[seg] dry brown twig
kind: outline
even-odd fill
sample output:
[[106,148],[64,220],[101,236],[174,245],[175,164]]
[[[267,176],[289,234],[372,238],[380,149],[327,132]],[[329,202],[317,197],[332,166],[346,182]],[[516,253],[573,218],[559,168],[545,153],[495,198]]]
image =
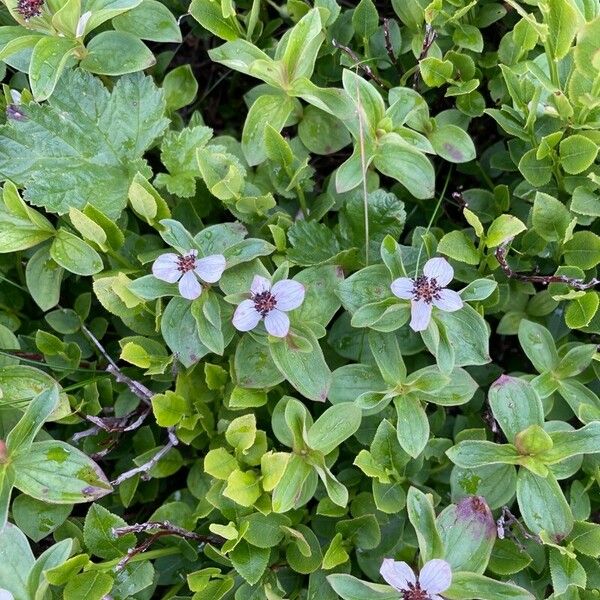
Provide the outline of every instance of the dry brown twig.
[[[86,419],[103,431],[120,433],[134,430],[140,427],[151,410],[151,399],[153,394],[146,386],[124,374],[99,341],[88,328],[82,325],[82,330],[88,337],[108,362],[107,372],[111,374],[117,382],[126,384],[129,389],[145,406],[144,410],[130,413],[124,417],[116,418],[103,418],[86,415]],[[167,428],[168,441],[152,458],[142,465],[131,469],[118,476],[111,484],[116,486],[140,473],[147,479],[150,470],[173,448],[177,446],[179,442],[175,434],[174,428]],[[92,428],[80,433],[79,437],[92,434]],[[131,421],[132,416],[136,419]]]
[[117,571],[122,570],[133,557],[144,552],[158,539],[165,536],[175,536],[205,544],[222,545],[226,540],[220,536],[200,534],[187,530],[173,524],[168,521],[152,522],[142,523],[113,528],[112,533],[117,537],[125,535],[129,533],[144,533],[155,530],[158,530],[140,544],[128,551],[126,556],[119,562],[116,568]]
[[357,68],[383,88],[389,88],[389,86],[376,75],[369,65],[362,61],[358,55],[350,48],[339,43],[334,39],[332,39],[332,45],[345,53],[354,61],[353,67]]
[[495,252],[495,256],[503,271],[507,277],[521,281],[541,284],[542,285],[548,285],[552,283],[560,283],[565,284],[576,290],[584,291],[592,288],[600,283],[600,279],[594,278],[587,282],[577,278],[572,278],[565,275],[548,275],[526,274],[515,272],[510,266],[507,261],[508,248],[512,242],[513,238],[510,239],[498,246]]

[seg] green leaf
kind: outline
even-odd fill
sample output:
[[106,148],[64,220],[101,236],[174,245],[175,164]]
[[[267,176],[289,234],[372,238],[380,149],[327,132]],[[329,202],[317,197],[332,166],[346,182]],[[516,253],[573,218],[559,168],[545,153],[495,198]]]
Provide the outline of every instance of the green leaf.
[[61,441],[51,441],[34,442],[27,451],[15,453],[11,463],[15,473],[15,487],[27,494],[42,501],[65,504],[89,502],[103,496],[112,491],[112,487],[96,463],[76,448]]
[[595,421],[576,431],[557,431],[550,434],[553,443],[552,448],[545,453],[543,458],[545,462],[549,463],[559,462],[573,456],[584,454],[594,454],[600,452],[600,422]]
[[532,222],[535,230],[544,240],[562,242],[572,220],[569,210],[559,201],[555,198],[547,194],[541,192],[537,192],[535,198],[532,215]]
[[270,550],[266,548],[259,548],[256,546],[252,546],[243,540],[229,553],[229,557],[235,569],[250,585],[254,585],[262,576],[269,563]]
[[337,152],[348,145],[352,141],[350,135],[339,119],[312,105],[304,106],[302,117],[298,125],[298,135],[301,141],[311,153],[322,155],[328,155]]
[[390,386],[398,385],[404,382],[407,372],[400,350],[397,336],[393,333],[384,333],[369,331],[368,338],[369,347],[377,364],[383,378]]
[[76,274],[86,276],[93,275],[99,272],[103,269],[102,257],[87,243],[63,228],[60,228],[57,233],[50,247],[49,252],[50,256],[55,262],[66,270]]
[[58,388],[55,385],[42,392],[31,401],[22,417],[8,435],[6,439],[6,447],[11,455],[20,452],[26,452],[29,448],[45,422],[53,412],[58,403]]
[[[181,43],[181,33],[176,19],[167,7],[157,0],[143,0],[134,8],[112,19],[112,25],[116,30],[132,34],[139,38],[156,42],[173,43]],[[177,70],[177,68],[172,70],[167,76]]]
[[212,130],[204,126],[198,126],[193,128],[186,128],[180,131],[171,130],[166,133],[161,143],[161,160],[167,169],[168,173],[158,173],[154,184],[161,187],[166,187],[169,192],[184,198],[193,196],[196,188],[196,180],[201,176],[196,159],[196,150],[204,146],[212,136]]
[[598,147],[596,143],[584,136],[576,133],[561,141],[559,146],[561,166],[568,174],[578,174],[584,171],[592,165],[598,153]]
[[[396,194],[379,189],[367,193],[367,217],[369,221],[368,239],[370,256],[377,256],[380,252],[380,247],[387,234],[396,240],[401,235],[406,219],[406,214],[404,202],[398,198]],[[365,201],[362,193],[356,192],[347,195],[340,213],[339,222],[340,233],[348,245],[358,247],[362,252],[365,246]]]
[[491,572],[501,575],[511,575],[520,571],[527,567],[532,561],[531,557],[524,551],[520,549],[513,541],[506,539],[497,539],[491,555],[488,567]]
[[571,300],[565,312],[565,321],[568,327],[572,329],[580,329],[590,324],[596,313],[600,302],[600,298],[597,292],[593,291],[587,291],[584,295]]
[[361,0],[352,13],[352,23],[355,33],[362,38],[368,38],[376,32],[379,21],[379,16],[376,8],[372,1],[373,0]]
[[414,458],[418,457],[425,447],[429,439],[430,429],[429,422],[421,401],[411,396],[406,397],[395,397],[394,402],[397,414],[397,434],[399,442],[404,451]]
[[285,513],[294,508],[301,494],[304,484],[313,471],[311,467],[297,454],[292,454],[286,465],[284,473],[274,489],[272,497],[272,503],[273,511],[277,513]]
[[274,386],[284,380],[284,375],[281,374],[271,356],[268,346],[258,342],[250,336],[244,336],[238,343],[236,349],[234,359],[234,364],[236,379],[239,385],[244,388],[258,389],[269,388]]
[[201,341],[198,334],[197,323],[192,313],[190,302],[182,298],[176,297],[171,299],[164,311],[161,321],[161,331],[164,340],[174,355],[185,367],[189,367],[197,362],[210,351]]
[[285,376],[291,385],[306,397],[312,400],[322,402],[326,400],[331,382],[331,373],[325,360],[317,339],[311,331],[302,330],[302,335],[309,343],[312,349],[308,352],[295,344],[293,337],[289,335],[283,339],[274,339],[269,345],[271,356],[281,374]]
[[555,594],[560,595],[564,594],[571,586],[582,588],[586,588],[587,579],[586,572],[583,566],[573,557],[564,554],[555,548],[549,548],[549,565],[553,587]]
[[452,578],[452,586],[443,593],[450,600],[477,600],[481,598],[488,600],[534,600],[534,596],[529,591],[514,584],[495,580],[480,574],[465,572],[454,572]]
[[572,238],[563,245],[563,253],[566,264],[578,267],[584,270],[591,269],[600,263],[600,236],[588,230],[589,231],[578,231],[573,234]]
[[438,244],[437,251],[457,261],[472,265],[478,265],[480,261],[480,256],[472,240],[462,231],[455,230],[445,234]]
[[[168,122],[163,118],[164,99],[149,77],[137,74],[119,79],[110,94],[98,78],[79,70],[70,70],[63,75],[48,103],[41,105],[32,103],[23,108],[28,118],[11,121],[0,127],[0,140],[3,150],[0,160],[0,173],[26,189],[25,198],[34,205],[44,206],[48,211],[64,214],[73,206],[82,210],[88,202],[112,219],[116,219],[126,205],[128,185],[137,171],[148,172],[142,156],[157,136],[161,134]],[[131,111],[132,104],[138,107],[136,111]]]
[[411,30],[414,32],[420,29],[425,17],[424,10],[429,4],[428,0],[392,0],[392,6],[395,12],[403,23]]
[[20,494],[14,501],[12,505],[12,512],[15,522],[28,537],[34,542],[38,542],[51,534],[63,523],[72,511],[72,505],[68,505],[49,504],[30,497],[24,494]]
[[534,474],[523,468],[519,471],[517,483],[517,499],[521,513],[526,525],[533,533],[538,534],[543,530],[558,540],[562,540],[571,530],[573,526],[573,517],[571,511],[562,491],[553,474],[549,473],[545,478]]
[[527,229],[524,223],[514,216],[509,214],[503,214],[496,218],[488,228],[486,238],[485,237],[486,245],[490,248],[494,248],[511,239],[523,231]]
[[78,45],[76,41],[67,38],[51,37],[43,37],[35,46],[33,50],[29,71],[31,87],[33,95],[36,101],[42,101],[47,99],[52,93],[63,71],[66,62],[74,52]]
[[63,594],[64,600],[79,600],[84,597],[87,600],[101,600],[112,590],[114,581],[112,576],[106,572],[98,571],[88,571],[76,575],[68,581],[64,589]]
[[73,539],[65,539],[58,542],[49,548],[40,555],[29,574],[27,585],[29,589],[29,597],[38,600],[42,600],[49,589],[49,583],[46,579],[44,572],[58,566],[67,560],[71,552],[73,545]]
[[577,552],[596,558],[600,555],[600,525],[593,523],[577,521],[568,537],[568,543],[572,544]]
[[452,79],[454,68],[453,63],[448,60],[442,60],[436,57],[427,57],[422,60],[419,63],[420,72],[424,82],[430,87],[439,87],[443,85],[447,82]]
[[115,515],[99,504],[92,504],[86,516],[83,529],[83,535],[85,544],[88,551],[92,554],[101,558],[108,559],[123,557],[127,552],[128,548],[135,546],[136,542],[136,537],[132,532],[122,536],[118,536],[113,533],[113,529],[125,526],[126,522],[120,517]]
[[543,326],[523,318],[519,324],[518,339],[525,353],[536,369],[540,373],[554,370],[558,365],[559,359],[553,338],[549,331]]
[[[196,97],[198,89],[198,84],[190,65],[182,65],[168,72],[163,81],[163,88],[168,110],[174,111],[184,107],[192,103]],[[199,127],[202,129],[212,131],[205,127]],[[176,132],[169,132],[176,135]],[[164,5],[157,3],[161,6]]]
[[376,584],[360,580],[349,574],[338,573],[327,576],[327,580],[333,589],[339,596],[345,600],[397,600],[398,596],[398,592],[386,585]]
[[316,58],[320,48],[325,38],[319,10],[314,8],[306,13],[290,31],[286,40],[285,49],[281,58],[281,64],[286,75],[281,87],[287,88],[285,79],[291,82],[304,77],[308,78],[312,75]]
[[415,530],[422,559],[425,562],[435,558],[440,558],[444,556],[444,547],[435,523],[435,515],[432,502],[430,497],[414,487],[410,487],[407,496],[407,507],[408,517]]
[[524,380],[503,375],[490,386],[488,400],[494,416],[509,442],[513,444],[517,434],[532,425],[543,426],[544,420],[544,413],[542,404],[530,383]]
[[144,70],[154,65],[156,61],[153,54],[141,40],[131,33],[120,31],[105,31],[93,37],[86,48],[88,52],[80,64],[81,68],[95,74],[116,76]]
[[229,41],[236,40],[239,36],[239,32],[236,19],[233,17],[224,17],[219,3],[214,0],[192,0],[189,10],[190,14],[206,29],[221,38]]
[[519,170],[530,184],[536,187],[540,187],[549,183],[552,176],[552,162],[550,158],[546,157],[542,159],[537,158],[535,149],[531,149],[524,154],[520,160],[518,166]]
[[[456,366],[476,365],[485,364],[490,362],[488,329],[485,321],[479,313],[469,305],[464,305],[462,309],[451,313],[442,311],[434,311],[434,320],[443,327],[450,347],[454,349]],[[429,340],[424,338],[427,347],[435,354],[435,349]]]
[[438,516],[436,520],[436,526],[445,549],[444,558],[451,566],[453,571],[470,571],[482,574],[486,569],[496,537],[496,524],[491,511],[483,498],[475,495],[462,499],[458,504],[452,504],[444,509]]
[[548,42],[553,59],[557,61],[565,57],[569,51],[574,38],[578,31],[581,25],[581,18],[579,13],[569,0],[548,0],[540,6],[544,16],[544,21],[548,26]]
[[29,593],[27,589],[27,578],[35,562],[35,559],[26,537],[19,528],[11,523],[6,523],[0,530],[0,585],[13,594],[14,598],[29,598]]
[[399,143],[392,141],[383,141],[379,145],[374,161],[376,168],[384,174],[397,180],[414,196],[419,199],[433,198],[435,187],[435,175],[432,164],[424,154],[403,143]]
[[495,464],[519,464],[521,461],[521,457],[515,447],[509,444],[502,445],[487,441],[472,440],[460,441],[456,446],[454,446],[445,452],[453,463],[463,468],[475,468]]
[[247,162],[251,166],[255,166],[267,159],[267,153],[265,138],[265,129],[269,124],[276,132],[280,132],[295,106],[294,98],[265,94],[258,97],[251,106],[246,117],[242,134],[242,149]]
[[89,10],[92,14],[86,28],[87,32],[96,28],[102,23],[125,12],[134,8],[140,4],[141,0],[83,0],[82,13]]
[[341,403],[328,408],[315,422],[308,430],[307,435],[307,442],[310,448],[320,451],[325,455],[330,453],[358,430],[360,426],[362,416],[362,412],[355,404],[349,403]]
[[453,163],[463,163],[468,162],[474,159],[476,155],[475,147],[473,141],[466,131],[455,125],[449,124],[438,126],[436,125],[430,133],[428,133],[428,138],[437,154],[446,160]]

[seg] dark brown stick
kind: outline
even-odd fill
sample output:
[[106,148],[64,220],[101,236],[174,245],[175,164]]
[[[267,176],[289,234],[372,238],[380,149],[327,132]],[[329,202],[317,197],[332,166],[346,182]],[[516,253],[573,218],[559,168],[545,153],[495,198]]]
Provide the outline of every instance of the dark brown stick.
[[340,45],[334,38],[332,41],[332,45],[336,48],[341,50],[349,56],[354,62],[354,66],[364,72],[365,75],[372,79],[380,86],[384,88],[390,87],[384,83],[373,71],[367,63],[361,62],[360,58],[353,50],[346,46]]
[[391,65],[397,65],[397,60],[394,54],[393,46],[391,40],[389,25],[390,20],[388,18],[384,18],[383,23],[384,39],[385,43],[386,51],[391,61]]
[[508,249],[512,241],[512,238],[496,248],[495,256],[503,271],[509,278],[527,282],[536,283],[543,285],[548,285],[552,283],[560,283],[565,284],[574,289],[584,291],[594,287],[600,283],[600,279],[594,278],[587,282],[577,278],[571,278],[564,275],[542,275],[518,273],[512,270],[507,261],[507,257]]
[[[437,37],[437,32],[428,24],[426,24],[425,29],[425,33],[421,50],[420,54],[418,58],[418,64],[422,60],[427,57],[428,52],[435,41]],[[413,89],[416,89],[419,81],[420,73],[420,68],[416,69],[413,79]]]
[[120,383],[124,383],[129,388],[131,392],[147,405],[151,405],[152,392],[142,384],[130,378],[124,374],[115,362],[110,356],[99,341],[85,325],[81,325],[82,330],[106,359],[108,363],[106,370],[109,373]]
[[167,521],[160,522],[149,522],[113,528],[112,533],[117,537],[125,535],[129,533],[144,533],[153,530],[159,530],[136,547],[128,551],[127,555],[120,561],[116,567],[117,571],[122,570],[131,559],[132,557],[144,552],[158,539],[161,537],[172,535],[204,544],[210,544],[221,546],[226,540],[220,536],[199,534],[174,525]]
[[142,465],[131,469],[123,473],[110,483],[111,485],[116,486],[140,473],[147,477],[149,472],[173,447],[177,446],[179,442],[174,432],[174,428],[167,428],[168,438],[167,444],[160,449],[152,458]]

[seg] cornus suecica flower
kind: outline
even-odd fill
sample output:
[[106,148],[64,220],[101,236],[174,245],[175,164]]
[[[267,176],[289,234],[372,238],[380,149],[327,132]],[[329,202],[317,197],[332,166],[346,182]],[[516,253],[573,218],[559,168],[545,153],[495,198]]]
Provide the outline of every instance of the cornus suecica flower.
[[450,587],[452,576],[451,567],[446,561],[439,559],[430,560],[425,564],[417,577],[407,562],[384,559],[380,572],[385,581],[396,590],[402,593],[403,600],[443,600],[443,597],[439,595]]
[[265,327],[268,333],[276,337],[283,337],[287,336],[290,326],[289,316],[285,313],[299,307],[303,302],[305,294],[305,287],[298,282],[288,279],[279,281],[273,285],[264,277],[256,275],[253,280],[250,290],[250,298],[241,302],[236,309],[233,318],[233,326],[240,331],[248,331],[254,329],[260,321],[264,320]]
[[40,15],[42,11],[44,0],[18,0],[17,7],[17,12],[26,20]]
[[199,297],[202,291],[202,286],[199,280],[209,283],[216,283],[221,277],[226,265],[226,258],[222,255],[212,255],[198,259],[196,250],[191,250],[181,256],[174,253],[166,253],[158,257],[152,265],[152,274],[159,279],[171,283],[179,282],[178,287],[182,297],[191,300]]
[[398,298],[411,300],[411,318],[410,327],[415,331],[422,331],[427,329],[431,318],[432,306],[447,312],[453,312],[462,308],[463,302],[458,293],[445,287],[453,280],[454,272],[452,266],[443,258],[432,258],[426,262],[422,275],[415,278],[400,277],[391,283],[391,290]]

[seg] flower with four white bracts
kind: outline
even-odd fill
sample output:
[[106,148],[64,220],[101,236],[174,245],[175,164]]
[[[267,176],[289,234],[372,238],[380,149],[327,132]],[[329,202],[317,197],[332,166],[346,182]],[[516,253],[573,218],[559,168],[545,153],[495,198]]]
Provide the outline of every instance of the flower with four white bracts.
[[417,577],[409,565],[405,562],[385,558],[379,571],[385,581],[397,591],[402,593],[403,600],[444,600],[439,594],[450,588],[452,577],[451,567],[446,561],[439,559],[430,560],[424,565]]
[[458,293],[445,287],[453,280],[454,271],[451,265],[443,258],[432,258],[425,263],[422,276],[414,278],[402,277],[392,281],[391,290],[398,298],[411,300],[411,318],[410,327],[415,331],[422,331],[427,329],[431,318],[432,306],[447,312],[454,312],[463,307],[463,302]]
[[221,277],[226,265],[226,260],[224,256],[219,254],[201,258],[197,258],[198,250],[193,249],[180,256],[174,253],[166,253],[158,257],[153,264],[152,273],[156,278],[169,283],[179,282],[179,291],[182,297],[191,300],[199,297],[202,292],[201,280],[207,283],[216,283]]
[[256,275],[253,280],[250,290],[250,298],[243,301],[237,307],[233,316],[233,326],[240,331],[248,331],[254,329],[260,321],[264,320],[265,328],[270,335],[277,337],[286,337],[289,331],[290,323],[287,312],[299,307],[303,302],[305,294],[305,288],[301,283],[288,279],[279,281],[272,285],[266,278]]

